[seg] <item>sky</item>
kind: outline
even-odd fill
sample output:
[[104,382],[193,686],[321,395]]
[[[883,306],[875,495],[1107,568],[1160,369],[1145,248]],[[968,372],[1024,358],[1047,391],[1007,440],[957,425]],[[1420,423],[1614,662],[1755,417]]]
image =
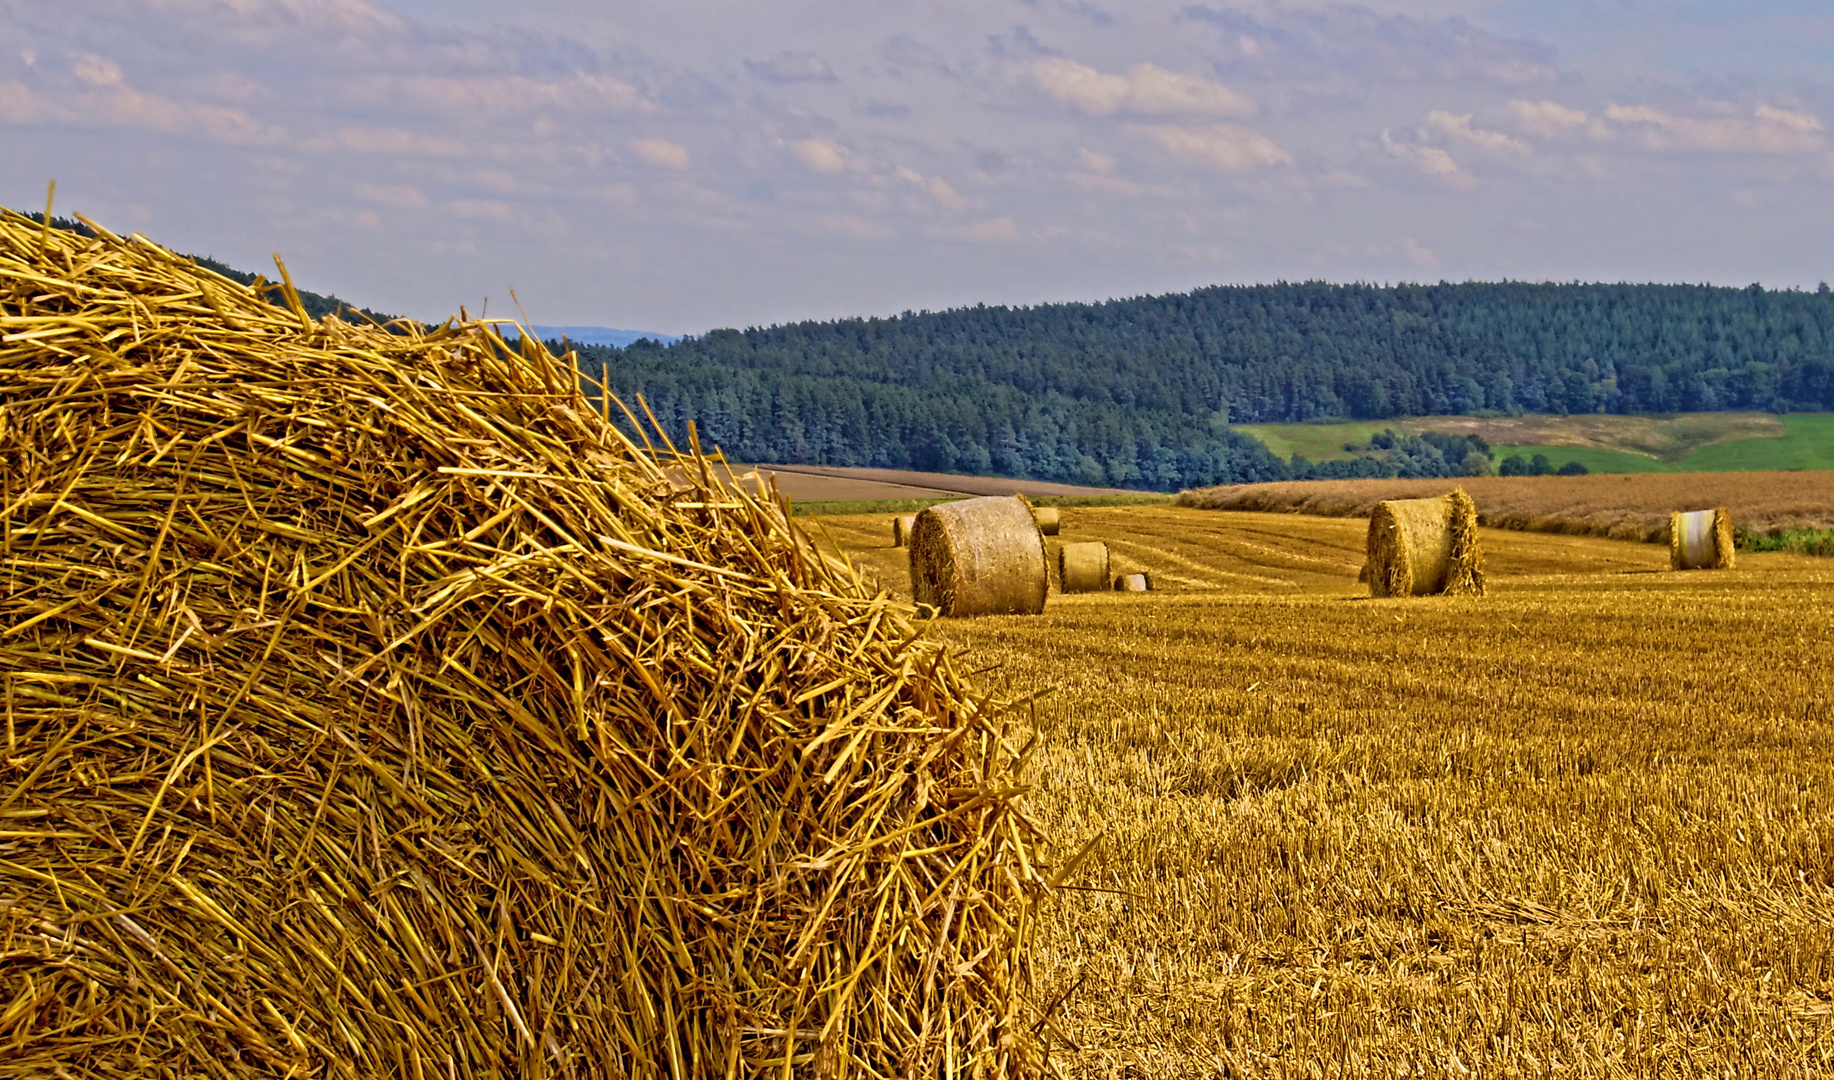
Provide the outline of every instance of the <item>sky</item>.
[[552,325],[601,325],[672,333],[970,305],[1092,300],[1266,281],[1621,280],[1810,287],[1834,275],[1834,10],[1827,0],[1376,0],[1347,4],[1283,0],[340,0],[0,0],[0,206],[40,210],[55,179],[58,210],[259,272],[280,252],[300,285],[389,312],[436,320],[462,307]]

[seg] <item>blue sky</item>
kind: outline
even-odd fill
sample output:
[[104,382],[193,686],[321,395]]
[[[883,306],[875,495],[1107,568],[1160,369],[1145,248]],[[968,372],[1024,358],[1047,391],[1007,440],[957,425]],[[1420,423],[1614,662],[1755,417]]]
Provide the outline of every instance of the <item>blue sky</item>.
[[671,332],[969,304],[1106,298],[1224,283],[1278,280],[1606,279],[1812,286],[1834,270],[1834,5],[1798,0],[1588,0],[1323,3],[1219,0],[789,0],[522,0],[0,0],[0,204],[35,209],[55,177],[62,207],[254,270],[279,250],[302,283],[383,309],[434,319],[465,305],[510,314],[512,288],[536,323],[612,325]]

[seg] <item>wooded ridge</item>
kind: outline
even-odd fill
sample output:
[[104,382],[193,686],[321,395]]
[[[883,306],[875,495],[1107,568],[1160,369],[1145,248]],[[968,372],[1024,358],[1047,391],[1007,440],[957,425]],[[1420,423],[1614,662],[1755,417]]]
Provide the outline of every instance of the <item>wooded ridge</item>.
[[712,332],[673,344],[580,349],[583,370],[629,400],[641,394],[672,434],[695,419],[704,441],[738,458],[979,473],[1156,489],[1336,474],[1304,461],[1282,461],[1229,424],[1482,413],[1660,413],[1677,411],[1834,409],[1834,295],[1824,283],[1816,292],[1686,285],[1480,283],[1382,286],[1308,282],[1214,288],[1101,303],[972,308]]

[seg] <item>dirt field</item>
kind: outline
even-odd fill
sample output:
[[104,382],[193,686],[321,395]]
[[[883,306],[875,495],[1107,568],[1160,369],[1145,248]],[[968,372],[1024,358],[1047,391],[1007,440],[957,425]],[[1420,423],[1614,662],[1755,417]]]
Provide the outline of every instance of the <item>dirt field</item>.
[[1224,510],[1282,511],[1317,515],[1366,517],[1375,503],[1387,499],[1435,496],[1461,485],[1475,498],[1483,524],[1527,531],[1665,542],[1670,511],[1727,506],[1737,524],[1758,533],[1784,528],[1834,528],[1834,471],[1604,475],[1569,477],[1482,477],[1457,480],[1401,480],[1308,481],[1218,487],[1181,493],[1179,505]]
[[[1356,583],[1362,521],[1171,508],[1065,509],[1063,539],[1107,539],[1120,567],[1149,569],[1165,592],[1052,597],[1043,617],[936,622],[932,632],[966,650],[988,686],[1046,695],[1035,706],[1034,812],[1070,851],[1100,836],[1072,891],[1053,903],[1039,929],[1039,1000],[1054,1006],[1061,1065],[1070,1077],[1810,1077],[1834,1071],[1834,720],[1827,658],[1834,615],[1834,561],[1751,554],[1732,572],[1667,573],[1661,548],[1598,539],[1485,530],[1491,594],[1477,599],[1368,600]],[[874,575],[896,585],[905,571],[882,517],[816,519]]]

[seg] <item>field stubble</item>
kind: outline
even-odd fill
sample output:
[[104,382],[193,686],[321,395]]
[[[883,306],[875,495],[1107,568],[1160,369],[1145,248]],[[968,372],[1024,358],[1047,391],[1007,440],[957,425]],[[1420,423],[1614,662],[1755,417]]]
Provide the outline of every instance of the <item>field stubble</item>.
[[[986,683],[1017,693],[1053,688],[1037,705],[1032,810],[1069,848],[1101,835],[1082,871],[1043,919],[1037,960],[1066,1072],[1073,1076],[1816,1076],[1834,1071],[1834,727],[1825,659],[1834,604],[1834,566],[1784,554],[1745,556],[1736,572],[1664,573],[1661,549],[1594,539],[1485,531],[1491,595],[1480,599],[1366,600],[1356,584],[1362,521],[1136,508],[1064,511],[1065,539],[1102,539],[1170,590],[1143,596],[1053,596],[1044,617],[935,622],[932,632],[966,652]],[[864,567],[895,585],[903,560],[877,516],[823,522]]]
[[1834,527],[1834,471],[1664,474],[1303,481],[1223,486],[1180,493],[1178,505],[1205,509],[1295,513],[1341,517],[1366,517],[1378,501],[1436,496],[1462,486],[1476,499],[1483,525],[1514,530],[1666,543],[1669,512],[1727,506],[1738,526],[1760,533],[1790,529]]

